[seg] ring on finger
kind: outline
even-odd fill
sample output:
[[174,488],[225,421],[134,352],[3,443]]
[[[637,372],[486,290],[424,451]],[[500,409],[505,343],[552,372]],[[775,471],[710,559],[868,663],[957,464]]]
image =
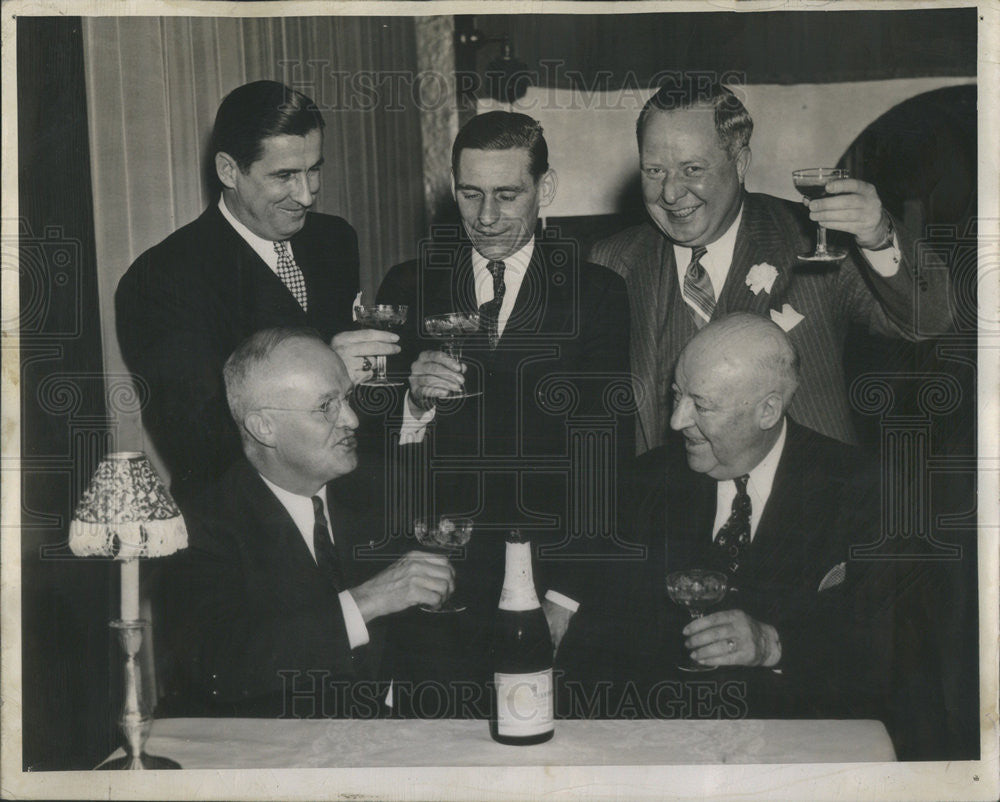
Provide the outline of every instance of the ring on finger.
[[732,653],[736,651],[736,645],[734,639],[727,639],[728,649],[729,652]]

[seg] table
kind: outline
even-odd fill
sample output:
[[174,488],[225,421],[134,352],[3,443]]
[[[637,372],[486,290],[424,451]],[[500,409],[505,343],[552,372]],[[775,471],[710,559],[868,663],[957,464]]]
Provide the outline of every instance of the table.
[[147,754],[171,758],[187,769],[338,768],[396,766],[654,766],[659,765],[887,762],[896,760],[892,744],[882,722],[865,720],[557,720],[555,737],[547,743],[529,747],[504,746],[491,740],[485,720],[298,720],[193,718],[156,720],[146,747]]

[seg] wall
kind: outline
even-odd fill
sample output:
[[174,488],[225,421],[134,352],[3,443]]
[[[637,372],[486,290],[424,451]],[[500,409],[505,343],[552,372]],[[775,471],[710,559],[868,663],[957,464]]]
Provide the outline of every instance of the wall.
[[[938,87],[974,83],[971,78],[921,78],[847,83],[786,85],[751,85],[742,88],[742,98],[754,120],[753,157],[747,181],[748,189],[796,199],[790,176],[792,168],[833,164],[867,125],[901,101]],[[550,150],[550,161],[560,177],[556,200],[544,212],[552,217],[610,214],[638,201],[638,159],[634,132],[635,120],[650,92],[579,92],[563,89],[533,88],[511,109],[529,114],[542,123]],[[480,111],[509,107],[488,100],[480,103]]]

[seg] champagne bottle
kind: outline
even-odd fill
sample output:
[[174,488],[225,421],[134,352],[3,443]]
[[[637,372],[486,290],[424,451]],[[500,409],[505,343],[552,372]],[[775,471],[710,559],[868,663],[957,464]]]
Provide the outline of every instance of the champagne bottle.
[[554,732],[553,646],[546,619],[540,606],[533,582],[531,544],[518,530],[512,530],[506,539],[506,569],[495,625],[492,646],[492,656],[494,672],[494,701],[490,723],[491,736],[498,742],[513,745],[531,745],[550,740]]

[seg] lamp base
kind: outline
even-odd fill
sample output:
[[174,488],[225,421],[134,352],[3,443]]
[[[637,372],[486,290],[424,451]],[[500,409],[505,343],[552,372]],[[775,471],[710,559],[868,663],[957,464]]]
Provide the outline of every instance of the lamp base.
[[144,753],[136,757],[127,755],[100,765],[99,770],[158,770],[181,769],[180,764],[167,758],[148,755]]

